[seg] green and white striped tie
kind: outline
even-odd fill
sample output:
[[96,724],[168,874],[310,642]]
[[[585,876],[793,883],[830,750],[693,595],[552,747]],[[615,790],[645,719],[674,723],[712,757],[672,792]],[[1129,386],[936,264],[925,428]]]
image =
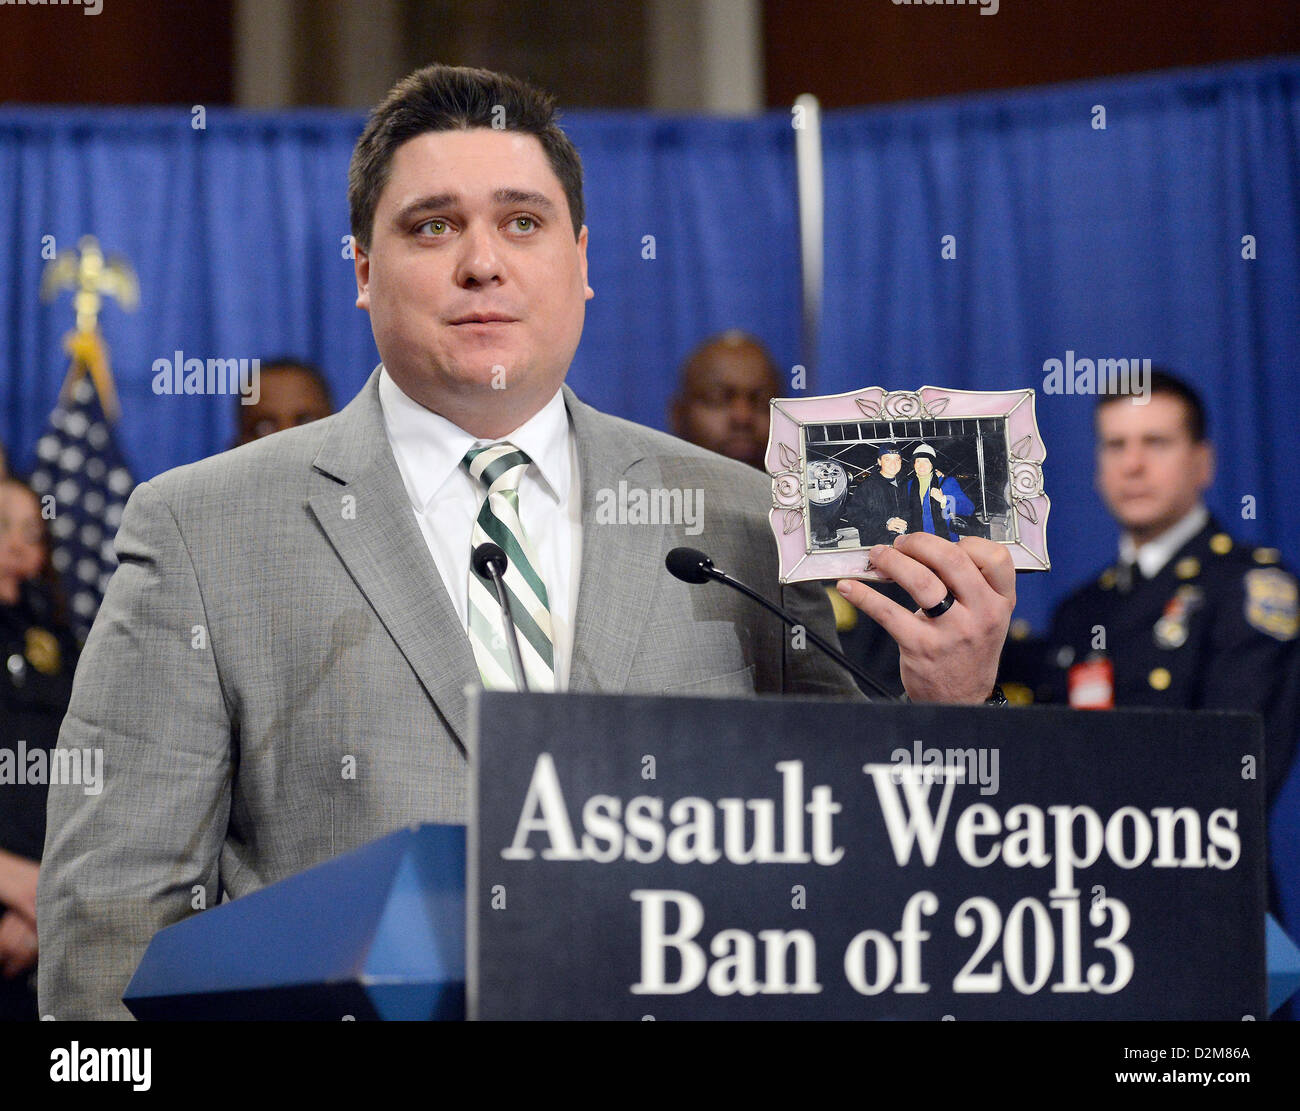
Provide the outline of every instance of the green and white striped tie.
[[[509,566],[504,576],[529,689],[535,691],[555,691],[553,630],[546,587],[538,570],[540,563],[519,518],[518,487],[531,460],[527,454],[507,441],[469,450],[461,463],[471,476],[486,486],[488,491],[471,533],[471,550],[490,540],[505,551]],[[517,690],[504,631],[504,616],[491,579],[477,575],[471,565],[468,596],[469,636],[486,689]]]

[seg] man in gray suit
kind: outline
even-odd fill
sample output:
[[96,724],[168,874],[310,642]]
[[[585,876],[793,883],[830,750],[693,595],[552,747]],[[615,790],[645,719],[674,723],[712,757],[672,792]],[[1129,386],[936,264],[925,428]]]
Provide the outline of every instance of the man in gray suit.
[[[588,287],[579,161],[545,97],[509,77],[433,66],[403,80],[373,114],[354,154],[349,184],[359,306],[369,312],[382,364],[343,412],[141,483],[126,508],[116,542],[120,563],[83,654],[60,746],[103,750],[102,792],[52,786],[39,900],[41,1013],[60,1018],[127,1016],[118,999],[153,932],[223,898],[240,896],[408,823],[465,821],[468,685],[501,685],[500,610],[485,614],[484,590],[467,565],[481,531],[506,542],[532,686],[580,691],[744,695],[760,692],[860,697],[851,679],[811,650],[795,650],[778,621],[728,590],[683,585],[662,569],[666,550],[695,542],[728,568],[829,635],[830,606],[816,582],[781,590],[766,512],[770,483],[748,467],[586,407],[562,384],[582,329]],[[875,565],[929,607],[952,591],[956,604],[934,620],[895,604],[860,583],[843,584],[847,597],[900,641],[902,678],[914,700],[979,703],[988,695],[1014,601],[1014,570],[1000,545],[920,536],[871,552]],[[618,490],[691,495],[692,518],[651,524],[608,510]]]

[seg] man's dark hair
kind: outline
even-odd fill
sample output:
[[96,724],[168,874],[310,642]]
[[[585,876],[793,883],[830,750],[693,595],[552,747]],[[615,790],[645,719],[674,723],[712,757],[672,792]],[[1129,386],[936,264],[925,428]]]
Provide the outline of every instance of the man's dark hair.
[[516,78],[483,69],[435,64],[421,69],[400,80],[372,112],[353,153],[349,169],[348,195],[352,236],[364,250],[369,250],[377,201],[388,179],[394,151],[407,140],[428,132],[485,128],[532,134],[538,139],[566,195],[576,239],[584,222],[581,160],[572,142],[558,126],[554,98]]
[[[1187,429],[1194,443],[1202,442],[1207,438],[1208,424],[1204,405],[1198,393],[1187,383],[1175,375],[1161,368],[1152,368],[1150,376],[1150,396],[1162,395],[1174,397],[1183,402]],[[1098,398],[1096,408],[1098,412],[1103,406],[1125,399],[1131,395],[1115,393],[1102,393]]]

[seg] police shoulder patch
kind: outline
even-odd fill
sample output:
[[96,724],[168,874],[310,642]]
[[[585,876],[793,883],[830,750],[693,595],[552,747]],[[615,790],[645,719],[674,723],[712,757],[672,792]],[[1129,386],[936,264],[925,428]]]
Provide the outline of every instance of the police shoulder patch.
[[1278,568],[1252,569],[1245,574],[1245,617],[1251,627],[1278,640],[1287,641],[1294,639],[1300,629],[1300,595],[1295,578]]

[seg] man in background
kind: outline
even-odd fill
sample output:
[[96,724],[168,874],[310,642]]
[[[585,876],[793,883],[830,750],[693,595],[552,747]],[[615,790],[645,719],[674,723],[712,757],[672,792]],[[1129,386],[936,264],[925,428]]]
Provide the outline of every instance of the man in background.
[[238,446],[285,429],[309,423],[332,414],[334,410],[330,389],[321,371],[312,364],[291,359],[275,359],[260,366],[260,394],[257,402],[251,405],[238,404]]
[[702,342],[683,364],[678,390],[669,410],[670,429],[677,437],[762,470],[769,436],[770,401],[782,392],[782,382],[770,354],[760,341],[738,330],[730,330]]
[[851,493],[843,515],[849,525],[858,529],[861,546],[868,547],[877,544],[892,544],[894,539],[908,531],[908,512],[906,482],[900,477],[902,457],[897,445],[893,443],[878,444],[878,466],[865,476]]
[[1215,461],[1202,402],[1192,388],[1172,375],[1155,370],[1147,404],[1128,396],[1104,395],[1096,407],[1096,487],[1120,530],[1117,560],[1060,605],[1055,615],[1038,699],[1085,708],[1134,707],[1239,710],[1261,713],[1265,723],[1267,789],[1270,801],[1285,776],[1296,736],[1300,695],[1297,580],[1281,566],[1277,549],[1241,545],[1208,513],[1202,497],[1213,481]]

